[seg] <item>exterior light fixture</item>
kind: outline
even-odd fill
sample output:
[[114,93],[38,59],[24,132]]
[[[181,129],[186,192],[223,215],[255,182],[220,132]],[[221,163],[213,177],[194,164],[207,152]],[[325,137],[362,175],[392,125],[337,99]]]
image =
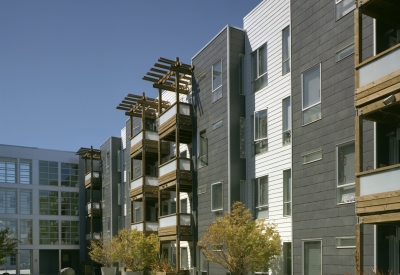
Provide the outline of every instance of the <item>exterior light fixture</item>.
[[388,105],[396,101],[396,99],[394,95],[392,95],[387,98],[383,100],[383,104],[386,105]]

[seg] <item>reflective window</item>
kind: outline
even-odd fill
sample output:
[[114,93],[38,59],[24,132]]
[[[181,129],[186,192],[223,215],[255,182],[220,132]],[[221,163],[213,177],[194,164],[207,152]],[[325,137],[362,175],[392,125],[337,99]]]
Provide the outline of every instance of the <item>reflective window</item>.
[[32,191],[30,190],[26,190],[20,189],[20,214],[32,214]]
[[206,130],[202,130],[199,135],[199,149],[198,166],[199,168],[204,166],[208,165],[208,142]]
[[265,177],[258,178],[253,180],[254,194],[254,215],[256,219],[263,218],[268,218],[269,214],[269,210],[268,191],[268,176],[263,176]]
[[302,74],[302,93],[303,115],[303,125],[308,124],[321,118],[321,95],[320,64],[312,68]]
[[50,191],[40,190],[39,193],[39,211],[41,215],[58,215],[58,192],[56,191]]
[[33,161],[29,160],[20,159],[19,172],[19,183],[22,184],[32,184],[32,162]]
[[336,60],[337,62],[343,59],[348,56],[352,55],[354,52],[354,44],[352,44],[344,48],[336,53]]
[[39,161],[39,184],[42,185],[49,185],[58,186],[58,162],[44,161]]
[[212,79],[212,102],[214,102],[221,98],[222,98],[222,59],[219,60],[213,64],[212,69],[213,78]]
[[335,12],[336,14],[336,20],[338,20],[342,17],[354,10],[356,6],[354,0],[335,0],[336,4]]
[[61,164],[61,185],[63,186],[78,187],[78,164],[62,163]]
[[19,256],[20,274],[27,275],[33,274],[32,273],[31,267],[32,259],[32,250],[19,250]]
[[211,203],[212,207],[211,208],[212,211],[218,211],[223,210],[223,187],[221,182],[210,185],[212,186],[211,187],[211,194],[212,192]]
[[291,171],[290,169],[288,170],[283,171],[283,215],[286,216],[290,216],[292,211],[291,210],[291,198],[292,184],[291,175]]
[[0,214],[17,214],[17,190],[15,189],[10,189],[0,188]]
[[315,275],[322,274],[322,262],[321,245],[321,241],[303,241],[303,274],[306,275]]
[[0,230],[4,230],[7,228],[11,229],[10,230],[10,238],[17,239],[18,239],[17,221],[17,219],[8,219],[0,218]]
[[337,147],[337,203],[350,203],[355,202],[355,147],[354,143],[342,145]]
[[282,117],[283,139],[283,145],[286,145],[291,143],[291,106],[290,97],[288,97],[284,99],[282,105]]
[[16,171],[17,159],[11,158],[0,158],[0,182],[7,183],[16,183]]
[[268,84],[267,63],[267,44],[265,44],[251,54],[252,72],[252,92],[256,92],[264,87]]
[[284,75],[290,72],[290,28],[288,25],[282,32],[282,75]]
[[39,221],[40,239],[40,244],[54,245],[58,244],[58,240],[59,240],[58,236],[59,232],[58,221],[54,220],[41,220]]
[[32,220],[20,220],[20,238],[21,244],[32,244]]
[[61,221],[61,244],[66,245],[79,244],[79,222],[77,221]]
[[79,214],[79,194],[76,192],[61,192],[61,215],[78,216]]

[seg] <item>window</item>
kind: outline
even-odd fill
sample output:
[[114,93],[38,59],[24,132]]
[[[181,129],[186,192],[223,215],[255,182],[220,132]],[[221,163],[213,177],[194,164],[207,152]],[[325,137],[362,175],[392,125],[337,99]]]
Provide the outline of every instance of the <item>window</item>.
[[142,220],[142,202],[138,201],[133,201],[132,204],[132,214],[133,218],[132,222],[134,223],[143,221]]
[[223,210],[223,189],[222,182],[218,182],[220,183],[215,183],[211,185],[211,191],[212,195],[211,200],[211,210],[214,211],[219,211]]
[[109,215],[107,218],[107,222],[106,227],[108,232],[112,231],[111,230],[111,219]]
[[39,193],[39,210],[41,215],[58,215],[58,192],[56,191],[50,191],[40,190]]
[[286,216],[290,216],[291,214],[291,196],[292,184],[291,175],[291,171],[290,169],[288,170],[283,171],[283,215]]
[[15,219],[6,219],[0,218],[0,230],[4,230],[7,228],[9,228],[11,232],[10,233],[10,237],[16,239],[18,239],[17,222],[17,220]]
[[208,272],[208,262],[206,257],[203,252],[202,253],[200,248],[199,251],[199,256],[200,268],[201,274],[207,274]]
[[268,84],[267,63],[267,44],[265,44],[259,48],[251,54],[252,70],[252,92],[256,92],[264,87]]
[[34,274],[31,272],[32,254],[32,250],[19,250],[19,263],[21,268],[20,273],[24,274],[25,273],[24,271],[30,272],[25,274]]
[[306,164],[317,161],[322,159],[322,150],[318,150],[316,151],[312,151],[314,152],[307,153],[302,156],[303,160],[303,164]]
[[22,184],[32,184],[32,162],[33,161],[29,160],[20,159],[19,170],[19,183]]
[[245,69],[244,56],[245,55],[241,54],[239,56],[239,93],[240,95],[244,95],[244,77]]
[[284,75],[290,72],[290,26],[287,26],[282,32],[282,75]]
[[110,164],[110,152],[107,152],[106,155],[106,161],[105,159],[106,164],[106,168],[109,168]]
[[78,244],[79,244],[79,222],[77,221],[61,221],[61,244],[67,245]]
[[11,266],[15,266],[16,264],[16,254],[11,254],[10,257],[10,264]]
[[222,125],[222,120],[219,121],[213,124],[213,128],[214,130],[222,126],[223,124]]
[[290,97],[286,97],[282,102],[282,120],[283,136],[282,134],[283,145],[286,145],[291,143],[291,104]]
[[207,189],[207,185],[206,184],[198,186],[197,194],[199,195],[202,194],[206,193]]
[[118,187],[117,192],[118,190],[117,195],[117,204],[120,205],[121,205],[121,191],[122,193],[121,189],[121,185],[122,184],[118,183]]
[[58,186],[58,164],[57,162],[45,161],[39,161],[39,184],[42,185],[49,185]]
[[16,173],[17,159],[11,158],[0,158],[0,182],[7,183],[16,183]]
[[321,245],[321,241],[303,241],[303,274],[306,275],[315,275],[322,274],[322,262]]
[[208,165],[208,142],[206,130],[202,130],[199,135],[199,151],[198,164],[198,168]]
[[42,244],[53,245],[57,245],[59,237],[58,236],[59,233],[58,222],[57,220],[40,220],[39,222],[40,238],[39,243]]
[[180,253],[181,259],[180,263],[181,265],[181,269],[186,269],[190,268],[188,266],[188,251],[187,247],[182,247]]
[[20,220],[20,238],[21,244],[32,244],[32,220]]
[[267,127],[267,109],[263,110],[254,112],[253,121],[254,121],[253,126],[252,132],[254,141],[253,150],[253,154],[255,155],[266,152],[268,149]]
[[32,191],[30,190],[25,190],[21,189],[19,194],[20,198],[20,214],[25,214],[27,215],[32,214]]
[[353,237],[340,237],[336,238],[336,248],[355,248],[356,246],[356,239],[353,235]]
[[269,215],[268,210],[268,176],[263,176],[265,177],[258,178],[253,180],[254,200],[254,215],[256,219],[264,218],[268,218]]
[[17,214],[17,190],[15,189],[10,189],[0,188],[0,214]]
[[353,54],[354,52],[354,44],[352,44],[340,50],[336,53],[336,62],[337,62]]
[[79,214],[79,193],[75,192],[61,192],[61,215],[76,216],[80,215]]
[[284,275],[291,275],[292,273],[292,263],[291,252],[291,248],[292,246],[290,242],[284,242],[283,245],[283,251],[284,269]]
[[117,150],[117,166],[118,172],[121,172],[121,150]]
[[336,14],[336,20],[338,20],[342,17],[354,10],[356,6],[354,1],[352,0],[335,0],[336,6],[335,12]]
[[221,98],[222,98],[222,59],[219,60],[213,64],[212,69],[213,78],[212,79],[212,102],[214,102]]
[[320,72],[320,63],[318,65],[310,69],[302,74],[302,97],[303,125],[308,124],[321,118],[321,95]]
[[240,158],[245,158],[245,119],[244,117],[240,117],[240,123],[239,127],[240,141],[239,139],[240,144],[239,148],[240,152]]
[[348,203],[355,202],[355,146],[353,141],[352,143],[341,145],[337,147],[337,203]]
[[180,202],[180,213],[189,213],[188,210],[188,208],[187,199],[182,199]]
[[78,187],[78,164],[62,163],[61,164],[61,185],[64,186],[74,187]]

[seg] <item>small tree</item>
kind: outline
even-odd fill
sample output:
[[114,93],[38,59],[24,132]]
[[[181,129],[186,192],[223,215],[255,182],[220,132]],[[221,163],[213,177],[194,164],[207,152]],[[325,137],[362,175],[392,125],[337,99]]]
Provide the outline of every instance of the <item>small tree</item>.
[[5,263],[5,257],[16,253],[17,251],[18,240],[11,237],[12,233],[10,229],[6,228],[7,229],[0,230],[0,265],[4,263]]
[[139,231],[136,229],[123,229],[118,232],[117,240],[118,238],[117,244],[118,242],[117,248],[118,260],[122,261],[126,269],[129,269],[133,271],[141,271],[145,269],[150,267],[152,263],[156,261],[157,256],[159,252],[158,238],[155,234],[151,234],[146,237],[143,232]]
[[111,267],[113,263],[118,261],[117,250],[117,239],[114,237],[107,242],[104,242],[104,241],[101,237],[99,241],[90,240],[90,246],[87,248],[91,251],[89,251],[89,255],[92,260],[103,265],[107,267]]
[[268,269],[270,265],[270,260],[279,255],[281,251],[280,238],[279,233],[275,230],[275,226],[265,224],[263,220],[254,221],[253,217],[248,209],[240,202],[234,202],[232,206],[232,211],[221,218],[217,218],[216,222],[208,226],[208,229],[198,243],[207,260],[219,264],[231,272],[231,274],[238,275],[246,274],[252,271],[260,271]]

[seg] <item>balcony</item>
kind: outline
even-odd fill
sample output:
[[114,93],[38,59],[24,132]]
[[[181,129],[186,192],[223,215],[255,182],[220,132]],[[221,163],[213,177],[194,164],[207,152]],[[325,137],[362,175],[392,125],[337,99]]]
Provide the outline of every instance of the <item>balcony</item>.
[[399,164],[389,166],[359,173],[356,175],[359,179],[359,185],[360,195],[357,199],[356,214],[362,218],[364,223],[373,223],[397,221],[400,219],[400,164]]
[[153,176],[147,176],[143,177],[140,177],[132,181],[131,180],[130,191],[130,197],[135,200],[136,200],[142,197],[141,194],[145,193],[146,191],[146,197],[158,198],[158,178]]
[[92,202],[92,203],[89,202],[86,206],[86,212],[87,216],[98,217],[100,217],[101,216],[100,203],[96,202]]
[[[170,236],[177,235],[179,229],[179,234],[188,236],[192,235],[191,222],[191,214],[170,214],[172,215],[164,216],[159,218],[159,227],[158,234],[160,237],[165,236]],[[177,215],[179,215],[179,220],[180,224],[178,228],[177,223]]]
[[[179,102],[179,104],[176,103],[172,106],[159,117],[159,128],[158,132],[160,136],[160,139],[175,142],[175,131],[178,126],[180,133],[180,142],[187,144],[191,143],[192,137],[191,109],[191,104]],[[178,104],[180,109],[178,111]]]
[[149,130],[145,130],[140,132],[134,136],[131,140],[131,144],[130,153],[132,158],[141,159],[141,155],[143,147],[145,148],[145,152],[156,157],[158,153],[158,141],[159,139],[158,132]]
[[92,187],[95,190],[100,190],[101,188],[100,177],[100,173],[96,171],[93,171],[93,177],[91,177],[91,172],[88,172],[85,176],[85,188],[89,189],[90,188]]
[[86,234],[86,241],[88,241],[92,240],[96,241],[100,240],[101,236],[101,233],[97,232],[97,234],[95,231],[94,233],[90,233]]
[[[136,229],[145,233],[146,234],[156,233],[158,230],[158,222],[147,222],[147,220],[144,224],[144,222],[139,223],[131,224],[131,229]],[[145,225],[145,229],[144,227]]]
[[[158,183],[160,187],[166,188],[174,186],[176,184],[176,180],[180,179],[180,190],[183,192],[191,192],[192,188],[191,169],[191,160],[186,158],[175,158],[159,166],[159,174]],[[179,161],[179,168],[178,165],[178,159]]]

